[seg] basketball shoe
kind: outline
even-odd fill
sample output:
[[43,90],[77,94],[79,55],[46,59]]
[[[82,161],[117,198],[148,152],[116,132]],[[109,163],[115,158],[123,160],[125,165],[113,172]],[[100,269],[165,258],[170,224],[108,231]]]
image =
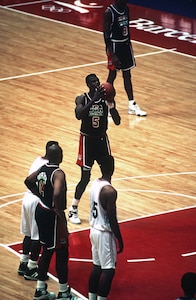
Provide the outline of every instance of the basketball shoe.
[[45,288],[41,289],[36,289],[34,296],[34,300],[55,300],[56,298],[56,297],[55,293],[51,292],[48,292],[47,289],[47,284],[45,284]]
[[78,208],[73,208],[73,206],[71,206],[69,210],[68,217],[70,222],[74,224],[81,224],[81,221],[78,216]]
[[22,276],[24,276],[24,275],[26,272],[28,268],[27,269],[27,264],[29,263],[25,262],[21,262],[18,269],[18,274]]
[[129,103],[128,114],[132,115],[141,116],[146,116],[147,114],[146,112],[141,109],[140,108],[136,103],[137,102],[128,101],[132,103]]
[[76,297],[72,294],[70,292],[70,286],[67,291],[63,292],[59,292],[57,298],[57,300],[69,300],[67,299],[72,300],[81,300],[81,298]]
[[25,274],[24,273],[24,277],[27,281],[28,280],[36,281],[38,277],[38,268],[36,267],[37,268],[29,269],[27,266],[27,270]]

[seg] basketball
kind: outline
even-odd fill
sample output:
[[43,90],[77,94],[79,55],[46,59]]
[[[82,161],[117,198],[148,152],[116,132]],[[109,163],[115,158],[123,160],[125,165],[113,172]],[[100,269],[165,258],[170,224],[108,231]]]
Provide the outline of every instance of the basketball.
[[101,86],[103,86],[105,90],[105,95],[104,93],[103,99],[109,102],[113,102],[116,92],[115,89],[112,84],[111,84],[107,82],[106,83],[102,83]]

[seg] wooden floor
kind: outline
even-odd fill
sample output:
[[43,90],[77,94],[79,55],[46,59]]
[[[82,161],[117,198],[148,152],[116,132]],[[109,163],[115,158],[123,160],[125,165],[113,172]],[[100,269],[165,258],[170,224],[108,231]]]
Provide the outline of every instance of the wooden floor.
[[[41,19],[0,8],[0,104],[1,109],[0,142],[1,146],[0,201],[1,230],[0,237],[0,253],[1,257],[0,270],[0,296],[6,299],[31,299],[35,288],[35,283],[26,281],[17,275],[19,258],[12,253],[8,252],[4,245],[21,241],[20,226],[21,199],[25,189],[23,181],[33,160],[39,155],[44,154],[44,148],[47,141],[53,139],[58,141],[64,150],[64,159],[61,166],[67,175],[68,191],[68,204],[70,206],[76,184],[80,177],[80,169],[75,163],[77,155],[80,122],[74,118],[75,96],[87,90],[84,77],[89,73],[96,73],[101,82],[105,82],[107,77],[106,60],[102,34]],[[133,42],[137,65],[132,74],[135,98],[138,103],[149,115],[145,118],[129,116],[127,112],[128,105],[120,72],[115,83],[117,94],[116,99],[122,122],[118,128],[110,120],[108,133],[116,165],[113,182],[118,191],[118,219],[123,220],[196,205],[196,153],[195,149],[196,133],[196,87],[195,83],[196,73],[196,60],[190,57],[158,49],[147,45]],[[68,224],[70,231],[88,227],[89,185],[81,201],[79,208],[79,215],[82,221],[81,225]],[[101,174],[96,163],[92,171],[92,180]],[[57,291],[57,283],[50,280],[50,290]]]

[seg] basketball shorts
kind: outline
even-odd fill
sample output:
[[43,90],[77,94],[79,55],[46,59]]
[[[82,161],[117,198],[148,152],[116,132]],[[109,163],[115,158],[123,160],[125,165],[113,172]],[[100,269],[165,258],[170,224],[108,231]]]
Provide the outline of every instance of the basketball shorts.
[[[127,42],[112,42],[113,51],[117,56],[121,63],[121,70],[125,71],[134,68],[136,65],[135,60],[133,52],[132,45],[131,45],[128,40]],[[116,68],[112,61],[112,60],[111,56],[109,52],[107,52],[108,59],[108,63],[107,68],[110,70],[115,70]]]
[[102,231],[92,228],[91,227],[90,233],[90,237],[92,248],[92,254],[93,264],[100,266],[101,266],[102,269],[111,269],[111,268],[115,269],[116,267],[117,252],[116,247],[116,243],[115,238],[113,233],[106,231]]
[[85,167],[90,169],[93,165],[95,160],[99,163],[99,162],[103,156],[111,155],[111,151],[109,142],[107,134],[101,137],[91,137],[80,134],[79,143],[78,157],[76,163],[77,164],[82,167]]
[[20,228],[21,233],[26,236],[31,237],[32,240],[39,240],[39,236],[37,224],[35,218],[35,210],[39,201],[39,198],[28,191],[29,192],[26,192],[23,198],[22,203],[21,223]]
[[67,226],[62,226],[58,219],[58,217],[54,211],[55,210],[45,208],[41,206],[40,202],[36,207],[35,218],[38,226],[40,242],[45,245],[46,245],[47,249],[53,249],[63,247],[68,247],[68,233],[66,227]]

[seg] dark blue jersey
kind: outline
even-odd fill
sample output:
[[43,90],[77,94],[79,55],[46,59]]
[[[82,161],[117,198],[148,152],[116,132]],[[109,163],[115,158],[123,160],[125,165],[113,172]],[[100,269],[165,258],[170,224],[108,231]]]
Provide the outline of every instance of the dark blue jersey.
[[117,42],[124,41],[130,39],[129,30],[129,11],[127,5],[125,8],[123,12],[118,11],[115,7],[114,5],[110,5],[109,8],[111,11],[112,19],[110,31],[110,39],[113,41]]
[[[94,102],[90,108],[88,114],[81,121],[81,126],[80,130],[82,134],[94,137],[105,135],[106,132],[108,127],[108,109],[107,105],[103,99]],[[88,94],[85,93],[84,96],[83,101],[84,101],[83,105],[85,106],[91,99]]]
[[[54,207],[53,198],[53,176],[56,171],[60,169],[58,165],[52,165],[46,164],[40,168],[37,177],[37,181],[38,191],[40,195],[40,198],[43,204],[50,208],[50,209]],[[66,207],[66,183],[65,181],[65,186],[63,191],[62,198],[64,201],[63,206],[64,204],[64,210]]]

